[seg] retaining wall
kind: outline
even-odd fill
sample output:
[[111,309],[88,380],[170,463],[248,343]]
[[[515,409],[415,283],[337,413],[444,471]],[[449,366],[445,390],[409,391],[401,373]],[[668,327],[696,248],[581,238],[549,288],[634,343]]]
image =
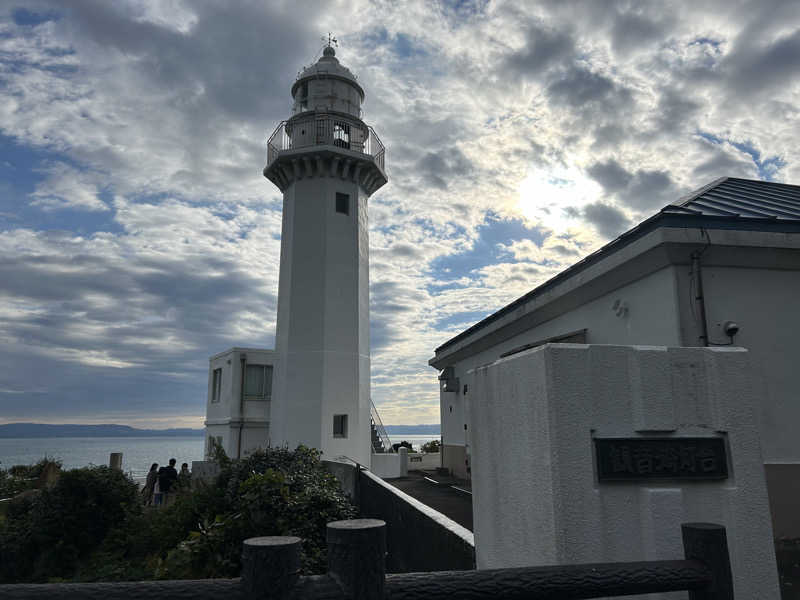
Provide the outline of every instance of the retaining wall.
[[387,523],[387,551],[386,564],[387,572],[394,573],[454,570],[467,570],[475,568],[475,551],[473,533],[447,517],[394,487],[369,471],[363,470],[357,472],[354,464],[334,461],[323,461],[327,469],[338,478],[344,490],[359,507],[360,516],[381,519]]

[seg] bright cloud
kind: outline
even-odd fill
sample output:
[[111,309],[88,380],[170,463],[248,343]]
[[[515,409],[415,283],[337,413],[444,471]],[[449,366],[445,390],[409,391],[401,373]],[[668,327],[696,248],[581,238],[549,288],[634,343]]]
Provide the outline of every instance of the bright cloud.
[[596,201],[604,195],[601,186],[575,166],[567,168],[557,166],[549,169],[537,168],[531,171],[519,184],[519,211],[528,219],[543,226],[554,233],[561,233],[583,225],[583,213],[586,206]]
[[364,117],[386,144],[390,182],[370,200],[372,395],[387,423],[420,423],[438,420],[437,374],[426,365],[436,346],[541,283],[678,197],[724,174],[800,183],[797,141],[800,130],[800,19],[793,1],[753,4],[671,2],[383,2],[189,2],[30,0],[4,3],[0,13],[0,392],[4,419],[106,421],[165,426],[202,422],[208,356],[233,345],[271,346],[274,339],[281,218],[281,195],[262,175],[265,138],[290,111],[290,88],[298,69],[319,57],[322,34],[333,30],[342,43],[337,56],[357,75],[366,92]]

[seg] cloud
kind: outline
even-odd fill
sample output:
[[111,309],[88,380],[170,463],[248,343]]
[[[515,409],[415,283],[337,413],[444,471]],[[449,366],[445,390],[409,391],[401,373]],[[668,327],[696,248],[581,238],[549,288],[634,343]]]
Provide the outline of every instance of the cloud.
[[93,211],[108,211],[109,207],[99,196],[100,189],[97,174],[80,171],[64,163],[59,162],[42,169],[47,175],[46,179],[37,184],[35,191],[31,194],[32,204],[47,210],[70,209]]
[[632,52],[645,52],[653,46],[659,44],[671,28],[674,19],[668,14],[657,14],[652,18],[642,12],[630,10],[616,14],[611,29],[611,40],[613,49],[618,53],[625,55]]
[[627,188],[633,178],[632,174],[626,170],[614,159],[610,159],[605,162],[597,162],[590,166],[587,170],[590,176],[603,186],[607,193],[612,193],[618,192]]
[[548,27],[539,22],[534,22],[529,26],[524,45],[519,49],[507,56],[504,61],[505,70],[509,75],[519,77],[534,77],[539,75],[555,65],[561,64],[569,60],[575,52],[575,42],[568,30],[558,29]]
[[384,141],[390,182],[369,200],[373,397],[387,422],[434,422],[439,409],[435,372],[427,366],[433,347],[541,283],[669,202],[723,174],[800,181],[796,142],[800,81],[795,69],[800,24],[792,1],[760,6],[698,3],[681,6],[622,2],[454,3],[313,3],[84,1],[68,3],[33,0],[0,8],[0,162],[3,180],[0,200],[0,390],[27,390],[3,414],[54,420],[61,414],[134,418],[203,420],[208,355],[233,345],[270,346],[274,336],[281,213],[281,193],[262,177],[265,138],[290,112],[290,87],[298,70],[320,55],[320,33],[334,29],[341,43],[337,57],[357,74],[366,94],[363,117]]
[[584,206],[583,213],[584,217],[595,227],[600,234],[606,238],[613,238],[622,233],[629,224],[629,220],[622,211],[611,205],[598,202]]
[[781,91],[796,78],[796,66],[800,60],[800,28],[795,31],[781,35],[775,39],[765,40],[760,35],[753,39],[749,38],[749,32],[740,36],[734,51],[726,57],[723,67],[727,74],[727,85],[735,92],[749,98],[755,95],[769,95],[777,90]]

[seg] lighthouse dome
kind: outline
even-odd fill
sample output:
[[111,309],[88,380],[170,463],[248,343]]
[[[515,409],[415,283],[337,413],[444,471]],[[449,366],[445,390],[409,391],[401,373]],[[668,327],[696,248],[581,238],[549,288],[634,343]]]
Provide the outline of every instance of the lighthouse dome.
[[292,87],[291,92],[294,99],[294,114],[310,111],[326,112],[330,111],[343,112],[360,118],[361,110],[361,104],[364,99],[364,91],[351,71],[340,63],[336,57],[334,48],[328,45],[323,52],[323,56],[314,64],[302,70]]

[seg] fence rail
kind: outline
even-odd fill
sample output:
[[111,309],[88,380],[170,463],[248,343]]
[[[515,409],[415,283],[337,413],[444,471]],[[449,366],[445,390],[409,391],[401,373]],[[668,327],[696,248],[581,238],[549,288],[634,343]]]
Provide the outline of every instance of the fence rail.
[[357,119],[341,115],[323,113],[282,121],[269,138],[267,144],[267,167],[276,160],[281,152],[324,145],[334,146],[371,156],[383,171],[385,167],[385,147],[373,129]]
[[75,600],[79,599],[126,600],[141,598],[149,600],[188,599],[253,600],[257,599],[362,600],[450,600],[454,598],[524,600],[583,599],[689,590],[691,600],[733,600],[733,588],[725,528],[714,524],[683,524],[684,560],[608,563],[468,571],[455,571],[385,575],[385,522],[373,519],[330,522],[327,529],[328,575],[299,577],[301,539],[294,537],[274,537],[252,538],[244,542],[242,579],[191,581],[174,581],[74,584],[0,585],[0,598],[7,600]]

